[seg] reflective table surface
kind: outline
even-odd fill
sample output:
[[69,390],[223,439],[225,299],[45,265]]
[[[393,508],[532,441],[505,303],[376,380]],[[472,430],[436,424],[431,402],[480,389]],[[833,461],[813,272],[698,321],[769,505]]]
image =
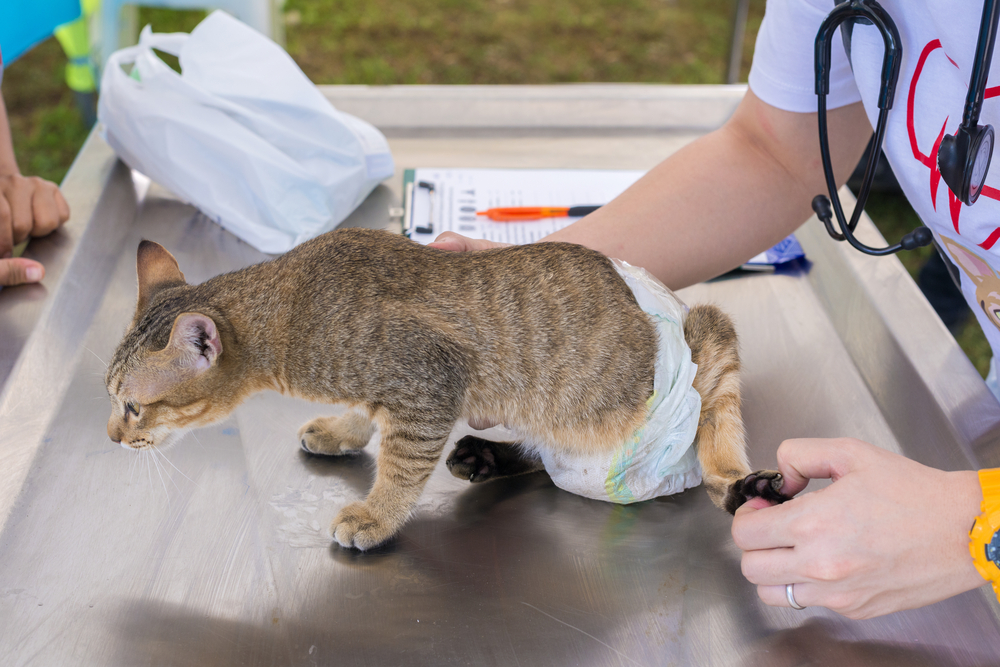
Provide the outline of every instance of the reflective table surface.
[[[267,258],[116,160],[108,147],[94,134],[63,184],[74,214],[65,229],[28,247],[50,270],[43,285],[0,292],[0,665],[768,665],[1000,665],[1000,608],[986,587],[920,610],[855,623],[819,608],[800,611],[765,607],[742,576],[728,516],[713,506],[702,488],[627,507],[580,498],[556,489],[543,473],[473,486],[449,475],[442,459],[409,523],[390,544],[367,554],[331,546],[326,529],[340,507],[365,495],[372,480],[377,440],[359,457],[340,460],[307,455],[297,447],[296,430],[305,421],[340,409],[262,392],[221,423],[192,433],[163,454],[137,454],[110,443],[104,429],[110,408],[103,384],[104,367],[135,307],[135,248],[142,237],[159,241],[173,253],[191,283]],[[686,302],[713,301],[735,317],[744,361],[744,407],[754,467],[771,467],[779,441],[796,436],[856,436],[937,467],[959,469],[1000,464],[1000,407],[896,259],[864,258],[829,240],[814,218],[798,234],[810,261],[789,271],[728,277],[682,291]],[[742,88],[646,86],[554,86],[488,88],[325,88],[338,107],[372,119],[388,134],[399,171],[344,224],[399,229],[388,208],[400,204],[403,168],[421,166],[502,166],[648,168],[729,116]],[[486,93],[493,104],[469,110]],[[878,237],[866,219],[861,234]],[[460,423],[452,437],[470,432]]]

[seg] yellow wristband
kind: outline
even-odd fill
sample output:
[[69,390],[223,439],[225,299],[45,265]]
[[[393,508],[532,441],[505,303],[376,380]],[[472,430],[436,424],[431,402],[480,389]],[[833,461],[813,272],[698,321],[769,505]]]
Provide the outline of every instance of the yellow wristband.
[[993,469],[984,469],[979,471],[978,474],[984,497],[983,504],[991,501],[995,504],[1000,505],[1000,467]]
[[970,533],[970,552],[976,569],[985,580],[992,582],[995,593],[1000,597],[1000,568],[989,558],[988,549],[994,535],[1000,528],[1000,469],[981,469],[978,474],[983,495],[981,507],[982,514],[977,518]]

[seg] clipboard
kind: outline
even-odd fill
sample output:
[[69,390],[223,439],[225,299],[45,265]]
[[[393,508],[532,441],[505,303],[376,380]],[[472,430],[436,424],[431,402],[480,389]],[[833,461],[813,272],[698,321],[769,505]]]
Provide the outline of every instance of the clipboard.
[[[514,244],[532,243],[574,222],[579,218],[551,218],[522,222],[495,222],[475,212],[497,207],[602,205],[618,196],[646,173],[638,170],[542,169],[419,168],[404,170],[403,233],[420,244],[429,244],[444,231],[451,231],[470,237]],[[754,257],[741,267],[745,270],[767,271],[805,256],[793,234],[774,247]]]
[[577,218],[550,218],[521,222],[494,222],[483,216],[477,216],[475,211],[501,207],[602,205],[622,193],[646,172],[637,170],[424,168],[404,170],[404,233],[416,242],[428,244],[444,231],[451,231],[470,237],[515,244],[532,243],[574,222]]

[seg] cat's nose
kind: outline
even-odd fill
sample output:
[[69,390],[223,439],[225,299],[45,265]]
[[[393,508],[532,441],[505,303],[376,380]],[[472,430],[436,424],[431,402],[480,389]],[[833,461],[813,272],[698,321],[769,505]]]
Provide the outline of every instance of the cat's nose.
[[107,428],[107,432],[110,439],[116,444],[120,444],[122,439],[120,432],[109,422]]

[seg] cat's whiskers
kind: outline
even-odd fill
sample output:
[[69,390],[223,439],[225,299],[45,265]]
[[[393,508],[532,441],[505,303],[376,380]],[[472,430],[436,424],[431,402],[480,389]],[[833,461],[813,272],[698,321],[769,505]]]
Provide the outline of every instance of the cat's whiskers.
[[95,352],[85,345],[83,347],[90,352],[104,365],[105,369],[109,368],[108,367],[108,363],[106,362]]
[[[182,492],[181,488],[179,487],[177,483],[174,479],[173,476],[166,467],[165,465],[161,464],[161,468],[165,476],[178,491],[178,492]],[[158,452],[154,446],[152,450],[155,459],[156,454],[159,454],[162,458],[163,456],[162,452]],[[167,463],[171,463],[168,460]]]
[[137,464],[138,457],[135,453],[131,453],[130,456],[131,460],[129,464],[129,486],[132,487],[134,479],[134,475]]
[[210,449],[220,449],[221,447],[217,445],[205,445],[200,439],[197,435],[197,433],[195,430],[190,431],[191,434],[202,448],[206,451]]
[[159,454],[163,459],[167,463],[173,467],[179,473],[186,479],[199,488],[201,487],[192,479],[188,476],[169,459],[164,452],[155,447],[152,448],[154,453]]
[[203,450],[207,450],[205,446],[197,435],[196,432],[192,431],[192,435],[199,445]]
[[143,463],[147,472],[148,481],[151,489],[153,488],[153,486],[150,469],[148,458],[145,452],[141,450],[137,452],[142,456]]
[[[141,478],[141,472],[140,468],[143,468],[142,458],[139,452],[133,452],[132,455],[134,459],[133,468],[133,476]],[[139,480],[135,480],[136,483],[139,483]]]
[[159,463],[153,454],[147,454],[149,455],[161,481],[167,500],[168,507],[170,503],[169,492],[164,481],[163,476],[161,472],[161,467]]

